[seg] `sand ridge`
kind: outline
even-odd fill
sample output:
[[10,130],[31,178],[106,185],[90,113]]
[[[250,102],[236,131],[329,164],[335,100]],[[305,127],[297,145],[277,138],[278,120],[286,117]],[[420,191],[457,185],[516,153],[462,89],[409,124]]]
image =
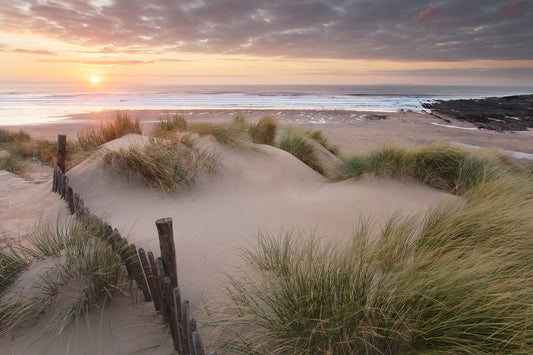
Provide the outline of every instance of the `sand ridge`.
[[[155,223],[158,218],[169,217],[173,218],[180,282],[185,296],[194,308],[221,296],[218,287],[224,279],[224,274],[246,266],[236,253],[237,249],[254,241],[259,230],[267,230],[275,233],[283,228],[316,229],[323,234],[332,238],[349,238],[361,216],[368,216],[381,223],[396,210],[403,209],[410,212],[421,211],[450,196],[438,190],[409,181],[402,182],[390,179],[367,178],[362,180],[331,183],[287,152],[268,146],[259,146],[249,151],[222,145],[209,138],[202,144],[216,152],[221,160],[221,169],[217,175],[201,182],[189,189],[170,194],[144,187],[137,181],[120,176],[109,167],[105,167],[100,154],[96,155],[68,172],[71,185],[84,199],[90,210],[104,216],[137,246],[158,253],[159,249]],[[113,147],[123,146],[127,143],[143,139],[134,135],[128,135],[113,142]]]
[[[250,149],[241,149],[223,145],[209,137],[200,138],[199,145],[219,155],[221,166],[216,176],[203,178],[193,187],[171,194],[142,186],[139,181],[120,176],[103,162],[102,149],[116,149],[134,144],[146,144],[147,136],[128,135],[104,145],[101,150],[67,172],[72,187],[85,201],[90,210],[106,219],[133,243],[159,255],[159,246],[155,223],[158,218],[169,217],[173,219],[179,278],[183,299],[189,299],[195,317],[201,322],[207,316],[197,310],[223,297],[221,286],[227,279],[225,274],[236,274],[249,268],[238,254],[239,248],[253,245],[259,231],[277,232],[292,228],[316,232],[319,236],[338,243],[350,238],[361,217],[369,217],[378,224],[398,210],[408,213],[422,212],[441,201],[457,198],[440,191],[409,180],[400,181],[386,178],[368,178],[332,183],[288,153],[270,146],[255,146]],[[93,313],[90,327],[81,325],[57,339],[47,331],[46,317],[42,317],[15,332],[9,341],[0,343],[0,353],[106,353],[113,352],[168,353],[172,343],[166,329],[161,327],[161,317],[153,313],[152,304],[144,304],[136,289],[131,296],[116,295],[101,315],[98,310]],[[66,205],[51,190],[51,173],[49,180],[30,189],[23,184],[4,195],[13,202],[0,215],[2,226],[12,224],[34,226],[37,218],[50,222],[66,214]]]

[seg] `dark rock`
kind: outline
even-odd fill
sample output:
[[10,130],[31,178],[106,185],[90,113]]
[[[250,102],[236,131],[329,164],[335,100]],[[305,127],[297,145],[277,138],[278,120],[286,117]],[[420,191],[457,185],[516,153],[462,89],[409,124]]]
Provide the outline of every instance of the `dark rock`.
[[365,118],[368,120],[380,120],[387,119],[387,116],[383,115],[371,114],[372,115],[367,115]]
[[481,99],[439,100],[434,102],[422,103],[424,108],[449,116],[475,124],[480,128],[498,131],[524,131],[528,128],[533,128],[533,95],[514,95],[516,96],[498,97],[494,97]]

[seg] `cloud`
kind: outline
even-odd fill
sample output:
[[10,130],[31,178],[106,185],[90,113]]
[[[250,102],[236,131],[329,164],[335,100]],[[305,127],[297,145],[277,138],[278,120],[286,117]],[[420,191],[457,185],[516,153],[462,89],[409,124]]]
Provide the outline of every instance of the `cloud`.
[[528,0],[515,0],[508,3],[501,5],[498,9],[497,14],[501,16],[505,16],[518,14],[526,10],[530,5]]
[[151,60],[139,60],[117,59],[93,59],[85,60],[74,58],[68,58],[64,59],[41,59],[37,61],[47,63],[67,63],[72,64],[95,65],[115,65],[128,66],[144,64],[150,64],[164,62],[179,62],[181,63],[189,61],[169,58],[158,58]]
[[[533,10],[529,0],[516,0],[503,5],[501,0],[458,0],[436,1],[432,4],[417,0],[208,0],[113,0],[96,2],[83,0],[4,0],[0,12],[0,31],[23,31],[40,33],[55,39],[108,53],[144,53],[159,56],[180,53],[195,53],[252,56],[289,59],[308,58],[366,59],[440,61],[458,61],[482,59],[502,60],[507,59],[533,60],[533,46],[531,46]],[[513,15],[513,22],[502,15]]]
[[46,50],[34,50],[22,49],[18,48],[20,49],[14,49],[10,52],[16,53],[31,54],[46,55],[50,56],[54,56],[58,55],[57,53],[52,51]]
[[422,11],[415,17],[413,19],[413,23],[418,25],[423,24],[430,24],[438,22],[442,19],[443,16],[441,7],[438,5],[433,5]]

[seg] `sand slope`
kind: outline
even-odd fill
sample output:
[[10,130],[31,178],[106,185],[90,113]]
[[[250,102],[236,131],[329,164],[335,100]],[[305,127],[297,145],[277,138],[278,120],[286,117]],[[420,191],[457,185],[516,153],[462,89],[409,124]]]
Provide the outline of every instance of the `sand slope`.
[[[219,144],[212,139],[204,138],[201,144],[216,152],[221,160],[221,170],[215,177],[202,181],[192,188],[172,194],[165,194],[118,175],[108,167],[104,167],[102,159],[97,155],[69,171],[71,185],[83,198],[92,211],[107,217],[111,225],[118,228],[133,243],[159,255],[159,249],[155,221],[160,218],[169,217],[173,219],[178,262],[178,273],[183,295],[190,300],[193,308],[220,296],[217,288],[223,279],[223,274],[244,266],[236,252],[237,248],[252,244],[259,230],[266,230],[276,233],[282,228],[296,227],[306,230],[315,229],[331,238],[345,238],[350,236],[361,216],[367,216],[379,222],[399,209],[411,212],[422,211],[448,195],[437,190],[411,182],[369,178],[357,181],[330,183],[323,177],[286,152],[269,146],[259,146],[251,150],[241,150]],[[104,145],[108,150],[143,140],[140,136],[129,135]]]
[[51,193],[51,188],[50,177],[52,173],[52,169],[44,169],[44,172],[40,172],[30,181],[0,169],[0,215],[0,244],[12,242],[27,234],[32,232],[36,224],[42,222],[54,223],[59,215],[64,214],[64,202],[58,199],[56,195]]
[[[154,189],[144,187],[139,182],[119,175],[104,165],[101,152],[96,153],[81,164],[68,171],[70,182],[75,192],[79,193],[93,213],[103,216],[133,243],[160,255],[155,222],[158,218],[169,217],[173,218],[178,264],[178,275],[183,298],[190,300],[196,320],[205,320],[205,315],[193,309],[217,300],[223,295],[219,287],[225,280],[225,273],[237,274],[239,270],[246,271],[247,267],[238,256],[237,249],[254,244],[258,231],[277,232],[283,229],[316,230],[320,235],[331,240],[341,242],[350,236],[361,216],[369,217],[379,224],[398,209],[410,213],[424,210],[442,200],[455,198],[438,190],[407,181],[402,182],[390,179],[365,178],[361,180],[331,183],[288,153],[269,146],[255,146],[251,149],[241,150],[223,145],[210,138],[201,138],[200,144],[218,155],[222,166],[217,176],[201,179],[194,187],[172,194],[162,193]],[[90,325],[82,324],[69,328],[62,337],[56,337],[51,333],[47,317],[37,318],[0,341],[0,353],[27,354],[46,354],[171,353],[172,344],[168,331],[162,324],[161,316],[152,312],[152,304],[143,302],[138,290],[129,290],[133,297],[119,294],[106,306],[102,314],[96,309],[92,315]],[[54,222],[59,214],[66,215],[65,203],[50,191],[51,179],[46,183],[30,187],[22,184],[16,194],[9,194],[9,206],[2,205],[0,217],[3,226],[9,223],[28,226],[40,218]],[[133,144],[143,144],[148,138],[136,135],[128,135],[105,145],[103,149],[116,149]]]

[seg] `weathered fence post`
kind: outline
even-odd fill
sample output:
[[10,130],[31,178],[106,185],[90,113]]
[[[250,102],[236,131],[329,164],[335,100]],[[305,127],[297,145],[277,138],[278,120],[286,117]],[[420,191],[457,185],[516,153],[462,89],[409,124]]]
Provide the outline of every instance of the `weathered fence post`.
[[67,176],[63,174],[62,177],[62,181],[61,198],[65,200],[66,200],[67,196],[68,181],[68,177]]
[[205,355],[204,349],[203,346],[203,342],[202,342],[200,334],[196,331],[192,332],[192,341],[194,349],[194,350],[193,354],[198,355]]
[[159,281],[159,286],[162,291],[162,302],[163,300],[162,308],[162,313],[163,317],[165,323],[169,321],[169,319],[165,303],[164,286],[164,280],[166,276],[163,264],[162,258],[158,257],[156,260],[156,268]]
[[117,251],[121,257],[122,261],[126,267],[129,279],[132,280],[135,278],[135,274],[129,259],[129,255],[128,246],[127,240],[123,237],[121,237],[119,241],[118,247]]
[[138,287],[142,290],[144,297],[145,301],[148,302],[152,301],[152,298],[148,288],[148,285],[138,256],[135,244],[130,244],[128,247],[129,261],[134,273],[134,277]]
[[56,164],[57,164],[63,173],[67,172],[66,171],[66,167],[65,163],[66,157],[66,135],[58,135],[57,156],[56,160]]
[[189,325],[189,301],[187,300],[183,302],[181,307],[182,311],[181,323],[182,327],[182,335],[184,339],[183,343],[183,347],[186,354],[187,354],[191,353],[192,349],[192,338]]
[[179,354],[183,354],[182,342],[181,336],[178,324],[178,320],[176,317],[176,308],[180,306],[174,303],[173,291],[172,290],[171,281],[169,277],[165,277],[164,282],[164,299],[166,307],[166,311],[168,314],[170,328],[173,340],[174,347],[178,352]]
[[78,194],[76,193],[74,193],[74,200],[73,198],[74,204],[74,213],[75,213],[77,218],[79,218],[80,214],[79,213],[79,205],[80,199]]
[[173,289],[173,296],[175,304],[178,305],[176,309],[176,317],[178,321],[179,324],[182,324],[182,320],[181,305],[182,304],[181,300],[181,296],[180,292],[179,287],[177,287]]
[[173,289],[178,286],[177,269],[176,260],[176,256],[173,233],[172,222],[172,218],[163,218],[156,221],[156,226],[158,231],[160,244],[161,256],[163,260],[163,265],[165,269],[166,274],[170,277],[172,284]]
[[153,269],[149,263],[144,248],[139,248],[138,252],[144,272],[146,276],[154,304],[155,311],[159,311],[161,308],[160,304],[161,294],[158,284],[158,280],[155,278]]
[[73,189],[69,186],[67,190],[67,201],[70,212],[73,214],[75,213],[74,200],[74,196]]
[[57,166],[58,165],[54,164],[53,177],[52,188],[52,192],[56,192],[57,190],[57,176],[56,172]]
[[56,184],[57,184],[56,192],[61,196],[62,196],[62,190],[63,176],[61,172],[59,167],[57,167],[57,180]]

